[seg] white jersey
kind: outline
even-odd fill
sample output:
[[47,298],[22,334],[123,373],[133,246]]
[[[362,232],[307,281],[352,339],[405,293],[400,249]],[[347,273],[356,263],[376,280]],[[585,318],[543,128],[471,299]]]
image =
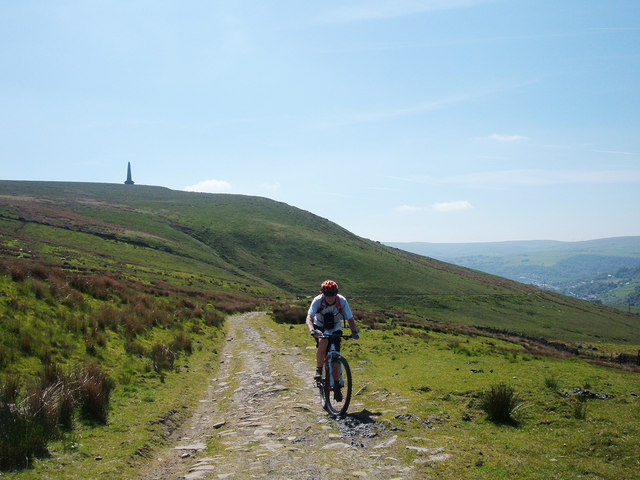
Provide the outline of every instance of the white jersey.
[[[324,295],[320,294],[314,298],[308,311],[308,313],[313,319],[314,326],[325,333],[329,334],[341,330],[342,326],[342,321],[351,319],[353,316],[346,298],[338,294],[333,305],[328,305],[324,299]],[[334,320],[334,327],[326,326],[330,328],[325,329],[325,314],[333,314]]]

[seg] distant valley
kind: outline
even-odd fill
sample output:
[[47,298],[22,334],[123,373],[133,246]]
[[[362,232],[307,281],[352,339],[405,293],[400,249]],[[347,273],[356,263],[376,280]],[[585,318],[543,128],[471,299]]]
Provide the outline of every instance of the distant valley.
[[520,241],[485,243],[467,243],[451,244],[418,242],[404,243],[390,242],[386,245],[480,271],[500,276],[578,298],[640,312],[640,236],[599,239],[579,242],[541,241]]

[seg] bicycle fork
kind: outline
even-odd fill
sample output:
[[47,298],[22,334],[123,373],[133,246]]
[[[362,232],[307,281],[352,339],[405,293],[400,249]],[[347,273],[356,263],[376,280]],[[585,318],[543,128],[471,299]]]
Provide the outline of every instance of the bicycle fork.
[[336,379],[335,377],[338,377],[339,386],[341,389],[344,385],[342,370],[340,363],[340,358],[339,353],[335,350],[335,346],[332,344],[328,353],[325,359],[325,363],[327,366],[328,372],[332,372],[329,376],[331,389],[333,389],[335,385]]

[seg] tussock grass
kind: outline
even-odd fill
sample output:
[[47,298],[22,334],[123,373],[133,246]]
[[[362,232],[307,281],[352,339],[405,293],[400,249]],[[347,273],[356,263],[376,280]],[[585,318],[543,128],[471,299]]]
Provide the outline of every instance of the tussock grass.
[[479,406],[486,412],[489,419],[496,423],[505,424],[517,425],[518,423],[515,416],[522,403],[518,395],[513,387],[504,383],[500,383],[493,385],[483,395]]
[[550,375],[552,376],[545,376],[544,381],[545,387],[553,391],[557,391],[559,387],[559,383],[558,378],[554,375]]
[[579,420],[586,420],[587,416],[587,401],[582,397],[577,397],[572,403],[572,418]]
[[78,378],[79,400],[81,412],[84,418],[88,420],[103,424],[107,424],[110,396],[115,384],[97,364],[88,364],[81,372]]
[[97,365],[89,365],[76,373],[65,375],[57,365],[49,364],[41,372],[39,384],[30,386],[23,397],[20,396],[21,382],[16,376],[7,376],[0,390],[0,469],[16,469],[23,468],[30,464],[35,456],[47,455],[47,447],[50,441],[60,438],[61,434],[72,430],[75,413],[78,408],[85,419],[103,424],[107,421],[110,393],[114,384]]

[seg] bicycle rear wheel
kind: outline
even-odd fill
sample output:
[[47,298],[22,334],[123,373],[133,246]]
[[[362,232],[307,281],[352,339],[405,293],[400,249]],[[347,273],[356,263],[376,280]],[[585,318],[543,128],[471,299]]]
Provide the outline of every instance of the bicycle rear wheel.
[[339,384],[335,381],[335,387],[331,387],[332,380],[331,378],[332,374],[328,365],[325,369],[324,401],[323,406],[331,416],[341,417],[345,416],[350,402],[352,391],[352,383],[351,372],[347,360],[340,356],[338,363],[343,384],[340,389],[343,398],[336,399],[336,391]]

